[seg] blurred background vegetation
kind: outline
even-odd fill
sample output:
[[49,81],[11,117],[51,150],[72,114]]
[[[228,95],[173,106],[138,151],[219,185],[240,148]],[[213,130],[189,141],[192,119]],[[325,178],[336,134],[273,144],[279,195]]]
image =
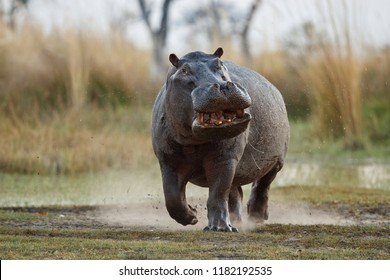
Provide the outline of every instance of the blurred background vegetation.
[[[154,99],[166,76],[167,68],[167,36],[175,37],[170,16],[175,10],[175,3],[184,1],[133,1],[134,13],[122,13],[126,20],[115,21],[109,32],[102,32],[97,29],[64,27],[47,30],[29,17],[29,7],[35,0],[1,1],[0,22],[0,172],[10,172],[36,174],[71,174],[109,169],[148,168],[156,163],[151,147],[150,132],[150,117]],[[185,49],[212,52],[218,46],[224,47],[226,58],[255,69],[273,83],[284,96],[292,128],[290,153],[298,155],[390,157],[390,45],[369,45],[355,38],[360,31],[344,18],[351,13],[345,1],[323,1],[319,9],[324,18],[321,27],[309,20],[291,27],[291,31],[277,45],[267,47],[266,43],[260,48],[251,43],[248,34],[256,32],[254,18],[261,15],[263,6],[271,4],[267,1],[246,1],[250,4],[238,17],[232,14],[234,2],[213,0],[200,5],[179,24],[187,25],[189,33],[198,34],[202,32],[207,41],[204,45],[185,39]],[[151,42],[149,47],[140,47],[127,37],[122,27],[129,31],[135,21],[142,23]],[[154,14],[158,19],[156,24],[150,20]]]

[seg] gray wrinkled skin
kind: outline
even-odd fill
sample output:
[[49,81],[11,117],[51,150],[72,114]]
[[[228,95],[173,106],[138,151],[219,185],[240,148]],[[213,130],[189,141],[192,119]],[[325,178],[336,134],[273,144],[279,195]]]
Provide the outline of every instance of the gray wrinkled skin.
[[[223,51],[220,47],[213,55],[200,52],[189,53],[180,59],[172,53],[169,58],[173,65],[169,70],[167,80],[157,96],[153,110],[152,131],[152,139],[154,151],[160,163],[166,206],[170,216],[182,225],[197,224],[196,210],[186,203],[186,182],[209,188],[209,197],[207,202],[208,222],[205,230],[222,231],[238,231],[232,224],[241,222],[243,193],[241,186],[252,182],[251,194],[247,204],[247,210],[250,221],[261,222],[268,219],[268,193],[270,184],[283,166],[289,140],[289,128],[286,110],[281,94],[271,83],[254,71],[220,59]],[[203,116],[200,120],[197,116]]]

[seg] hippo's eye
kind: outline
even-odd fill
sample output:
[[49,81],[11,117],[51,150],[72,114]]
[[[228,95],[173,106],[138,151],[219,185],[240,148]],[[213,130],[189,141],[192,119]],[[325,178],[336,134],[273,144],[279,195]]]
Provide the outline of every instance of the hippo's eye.
[[223,81],[227,81],[227,79],[225,75],[222,75],[221,77]]
[[187,66],[189,65],[184,65],[181,69],[181,73],[184,75],[189,75],[191,72],[189,67]]

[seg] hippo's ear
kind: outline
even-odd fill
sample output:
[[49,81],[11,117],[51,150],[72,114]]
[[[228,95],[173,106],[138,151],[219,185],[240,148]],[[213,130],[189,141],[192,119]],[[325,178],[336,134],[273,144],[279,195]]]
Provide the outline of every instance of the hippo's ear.
[[214,55],[220,58],[221,58],[221,57],[223,54],[223,50],[220,46],[214,53]]
[[174,66],[177,68],[178,66],[179,58],[174,54],[170,54],[169,56],[169,60],[172,64]]

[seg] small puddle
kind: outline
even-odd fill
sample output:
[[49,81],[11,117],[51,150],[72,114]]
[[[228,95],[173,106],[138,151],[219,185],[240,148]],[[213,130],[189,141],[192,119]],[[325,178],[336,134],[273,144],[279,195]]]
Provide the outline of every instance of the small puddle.
[[390,161],[387,159],[353,159],[327,160],[311,159],[293,158],[287,160],[283,168],[275,179],[274,186],[301,185],[338,185],[354,187],[390,189]]

